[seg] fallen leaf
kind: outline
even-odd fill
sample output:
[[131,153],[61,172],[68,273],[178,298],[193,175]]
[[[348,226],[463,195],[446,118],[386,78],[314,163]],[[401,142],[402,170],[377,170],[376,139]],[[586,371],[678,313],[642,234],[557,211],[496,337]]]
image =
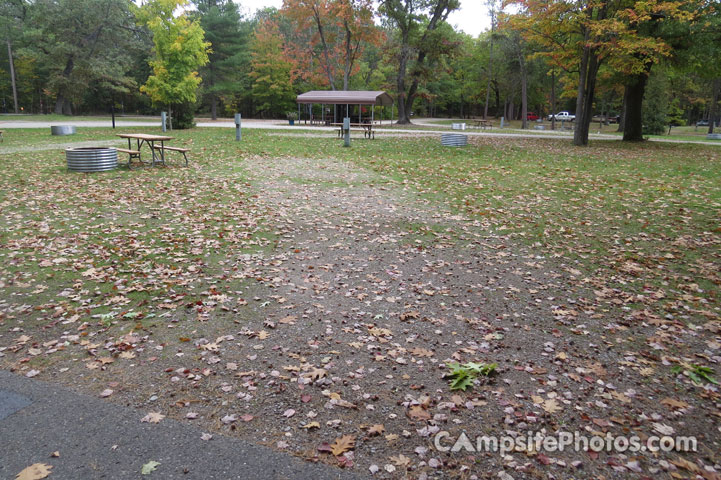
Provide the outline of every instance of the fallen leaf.
[[368,430],[368,435],[371,436],[377,436],[382,434],[385,430],[385,429],[383,424],[373,424]]
[[673,409],[683,409],[688,408],[689,404],[683,401],[678,400],[667,397],[661,401],[661,403]]
[[333,444],[330,445],[331,451],[335,456],[339,456],[348,451],[354,448],[355,444],[355,437],[351,435],[344,435],[336,439]]
[[25,468],[19,473],[17,475],[15,480],[38,480],[46,478],[51,473],[50,471],[53,467],[53,466],[41,463],[37,463]]
[[390,459],[396,466],[405,467],[406,467],[411,464],[411,459],[403,454],[400,454],[396,456],[391,456]]
[[416,405],[411,407],[407,412],[408,417],[414,420],[421,420],[423,421],[430,420],[431,416],[429,412],[424,409],[420,406]]
[[159,462],[155,461],[149,461],[149,462],[143,465],[141,469],[141,474],[144,475],[148,475],[157,469],[157,468],[160,464]]
[[543,402],[542,406],[545,411],[552,414],[562,410],[562,408],[555,399],[548,399]]
[[152,423],[156,424],[160,422],[166,416],[158,412],[151,412],[141,419],[141,422],[148,423]]

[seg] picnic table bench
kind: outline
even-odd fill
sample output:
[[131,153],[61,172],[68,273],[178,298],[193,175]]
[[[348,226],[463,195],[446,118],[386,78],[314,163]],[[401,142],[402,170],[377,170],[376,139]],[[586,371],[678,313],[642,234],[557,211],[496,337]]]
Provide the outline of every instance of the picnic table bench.
[[161,156],[163,151],[173,151],[182,153],[185,160],[185,165],[188,166],[188,162],[187,153],[190,152],[190,149],[181,147],[163,146],[151,145],[151,148],[157,150],[161,150]]
[[[165,146],[165,142],[173,139],[174,137],[161,135],[143,134],[117,134],[117,136],[128,140],[128,149],[122,148],[115,149],[119,152],[129,154],[128,167],[132,170],[132,163],[135,158],[142,164],[146,164],[142,161],[141,154],[141,148],[145,143],[150,147],[152,156],[152,161],[151,165],[154,166],[159,163],[165,165],[165,151],[173,151],[182,152],[187,167],[188,163],[187,153],[191,150],[187,148]],[[132,148],[132,139],[136,140],[136,148]]]
[[[375,132],[373,129],[373,123],[350,123],[350,131],[360,131],[362,130],[364,134],[364,138],[373,139]],[[343,123],[333,123],[330,125],[338,127],[337,133],[339,138],[341,138],[343,134]]]
[[490,120],[480,119],[475,119],[477,120],[473,120],[475,128],[476,127],[481,128],[485,130],[487,128],[492,128],[493,124]]

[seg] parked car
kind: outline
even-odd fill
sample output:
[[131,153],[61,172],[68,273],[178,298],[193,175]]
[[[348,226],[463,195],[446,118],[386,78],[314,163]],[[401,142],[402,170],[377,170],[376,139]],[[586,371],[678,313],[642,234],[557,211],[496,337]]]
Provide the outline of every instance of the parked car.
[[540,117],[536,114],[533,112],[527,112],[527,120],[531,121],[535,121],[539,119]]
[[696,126],[707,126],[709,125],[709,121],[707,120],[702,120],[704,119],[700,120],[696,123]]
[[561,111],[554,115],[552,114],[549,115],[548,118],[549,121],[554,119],[554,116],[556,121],[574,121],[575,119],[575,115],[571,114],[567,111]]

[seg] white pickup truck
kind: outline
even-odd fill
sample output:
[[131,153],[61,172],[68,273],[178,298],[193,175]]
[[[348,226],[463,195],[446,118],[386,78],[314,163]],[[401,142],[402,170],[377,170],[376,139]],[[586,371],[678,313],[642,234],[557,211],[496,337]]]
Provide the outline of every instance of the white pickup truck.
[[550,121],[554,119],[554,116],[556,121],[574,121],[575,119],[575,115],[571,114],[567,111],[561,111],[554,115],[552,114],[548,115],[548,120]]

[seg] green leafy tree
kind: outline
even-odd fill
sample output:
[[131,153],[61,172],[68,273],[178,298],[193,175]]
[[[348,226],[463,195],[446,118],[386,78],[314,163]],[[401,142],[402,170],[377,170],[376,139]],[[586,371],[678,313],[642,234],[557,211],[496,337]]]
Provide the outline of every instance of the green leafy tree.
[[283,49],[282,37],[279,33],[278,25],[272,19],[263,19],[257,26],[254,37],[251,42],[251,71],[250,76],[253,80],[251,92],[259,112],[263,115],[277,116],[288,110],[292,109],[295,95],[291,82],[291,71],[293,66]]
[[643,130],[645,134],[656,135],[663,134],[668,125],[667,121],[667,117],[669,106],[668,84],[665,74],[661,73],[657,73],[650,76],[647,82],[644,101],[645,107],[643,110]]
[[26,46],[25,53],[35,57],[38,63],[48,70],[47,88],[56,96],[55,113],[72,114],[72,104],[80,101],[83,93],[92,82],[105,77],[107,84],[113,86],[124,83],[132,61],[128,53],[130,47],[136,40],[134,20],[128,0],[37,0],[29,5],[27,27],[25,31]]
[[0,0],[0,32],[7,46],[8,60],[8,70],[12,92],[14,108],[14,112],[18,113],[19,109],[17,88],[13,49],[13,39],[18,37],[26,15],[26,3],[22,0]]
[[458,8],[460,4],[458,0],[382,0],[379,11],[387,23],[394,29],[397,52],[397,69],[396,84],[398,103],[398,124],[409,124],[414,101],[419,93],[419,87],[434,75],[440,59],[444,56],[454,53],[458,47],[447,40],[448,29],[442,28],[446,23],[449,13]]
[[237,4],[230,0],[195,0],[200,24],[204,31],[206,40],[211,43],[211,50],[209,54],[209,62],[201,71],[201,76],[203,80],[203,93],[210,105],[210,112],[213,119],[217,118],[218,107],[224,97],[230,101],[242,92],[250,65],[249,47],[248,43],[251,32],[247,22],[243,22]]
[[154,72],[140,90],[151,98],[154,104],[163,104],[169,107],[172,119],[173,106],[177,106],[177,114],[174,120],[180,120],[180,124],[175,123],[177,128],[187,128],[192,126],[192,105],[196,100],[196,92],[201,81],[197,70],[208,62],[208,51],[211,44],[204,40],[204,32],[198,21],[191,21],[185,13],[174,17],[174,12],[177,8],[186,6],[187,2],[183,0],[152,0],[138,10],[138,19],[146,25],[153,34],[154,58],[149,62]]

